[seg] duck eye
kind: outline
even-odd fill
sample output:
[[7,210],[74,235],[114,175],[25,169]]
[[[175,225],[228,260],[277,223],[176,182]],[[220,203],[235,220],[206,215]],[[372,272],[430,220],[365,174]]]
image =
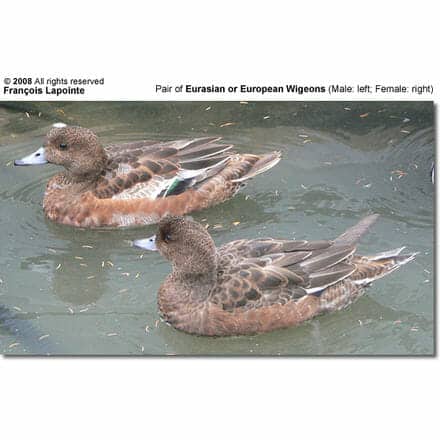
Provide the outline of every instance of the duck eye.
[[171,235],[169,234],[165,234],[164,239],[164,240],[167,244],[170,240],[171,242]]
[[63,143],[60,143],[59,146],[60,150],[66,150],[67,148],[67,144]]

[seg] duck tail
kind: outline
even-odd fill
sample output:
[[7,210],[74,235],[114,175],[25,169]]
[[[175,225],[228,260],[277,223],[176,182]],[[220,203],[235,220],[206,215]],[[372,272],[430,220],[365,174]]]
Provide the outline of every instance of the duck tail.
[[418,253],[400,254],[404,247],[387,251],[369,256],[354,256],[352,262],[356,269],[350,276],[324,290],[319,296],[319,313],[325,313],[344,309],[360,297],[365,292],[365,288],[369,286],[372,282],[389,274],[403,265],[413,260]]
[[364,257],[371,261],[379,261],[387,259],[394,259],[397,264],[401,265],[405,264],[415,258],[418,252],[410,254],[402,255],[401,256],[401,252],[405,249],[405,246],[387,251]]
[[419,253],[417,252],[405,254],[400,254],[406,247],[402,247],[392,250],[386,251],[372,255],[362,257],[358,264],[358,270],[354,279],[357,284],[366,285],[391,273],[395,270],[413,260]]
[[237,179],[232,180],[232,182],[237,183],[243,182],[252,178],[270,169],[276,165],[281,159],[281,152],[277,151],[262,155],[259,158],[252,166],[248,172],[243,176]]
[[[418,252],[413,253],[401,254],[405,247],[402,247],[367,256],[353,256],[351,262],[355,269],[348,277],[335,284],[331,285],[319,294],[319,309],[320,313],[329,312],[343,309],[352,303],[363,294],[365,290],[372,282],[381,278],[391,273],[400,267],[415,259]],[[370,217],[363,220],[357,225],[349,230],[337,239],[347,240],[351,243],[358,240],[360,237],[377,218]],[[344,241],[337,243],[346,243]]]
[[366,216],[355,225],[351,227],[338,237],[334,240],[334,244],[339,245],[353,245],[357,243],[360,239],[377,220],[379,216],[378,214],[371,214],[373,215]]

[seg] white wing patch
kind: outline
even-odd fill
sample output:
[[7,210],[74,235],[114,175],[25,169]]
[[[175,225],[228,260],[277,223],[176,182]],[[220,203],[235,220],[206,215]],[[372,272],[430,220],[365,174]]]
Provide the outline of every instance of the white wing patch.
[[140,214],[121,214],[115,213],[112,217],[113,222],[121,226],[126,227],[136,225],[145,225],[154,224],[158,222],[160,218],[157,214],[146,215]]
[[127,174],[134,169],[128,164],[126,163],[121,163],[118,165],[118,169],[116,171],[117,175],[122,174]]
[[155,177],[146,182],[142,182],[138,183],[127,189],[126,189],[111,198],[116,200],[123,199],[137,199],[146,198],[151,200],[155,200],[161,193],[169,187],[174,180],[174,178],[166,179],[160,176],[155,176]]

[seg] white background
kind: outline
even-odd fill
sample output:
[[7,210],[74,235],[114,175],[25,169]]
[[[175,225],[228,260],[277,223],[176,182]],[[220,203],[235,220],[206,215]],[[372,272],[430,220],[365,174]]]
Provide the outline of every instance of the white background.
[[[15,0],[2,2],[0,32],[0,79],[14,75],[106,77],[107,87],[99,99],[161,99],[154,92],[153,84],[167,82],[268,84],[275,83],[395,83],[426,82],[434,85],[436,95],[410,98],[437,100],[440,74],[438,66],[439,16],[431,1],[306,1],[307,6],[291,1],[239,2],[175,1],[72,2],[48,1],[28,2]],[[313,438],[363,439],[392,438],[433,438],[438,432],[439,362],[435,359],[298,359],[132,359],[64,359],[1,359],[0,364],[0,434],[3,439],[138,438],[244,439]],[[365,96],[353,95],[349,99],[365,99]],[[380,99],[402,99],[398,95]]]

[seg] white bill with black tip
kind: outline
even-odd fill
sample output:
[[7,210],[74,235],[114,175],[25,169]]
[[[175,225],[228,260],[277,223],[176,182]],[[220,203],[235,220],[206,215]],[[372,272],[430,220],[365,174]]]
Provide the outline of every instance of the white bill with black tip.
[[48,163],[48,162],[45,156],[45,151],[44,147],[42,147],[38,149],[38,150],[31,154],[22,158],[23,159],[16,160],[14,161],[14,165],[19,166],[36,165],[40,165]]
[[133,241],[133,245],[140,248],[151,251],[156,251],[158,250],[156,244],[156,234],[152,236],[144,239],[135,240]]

